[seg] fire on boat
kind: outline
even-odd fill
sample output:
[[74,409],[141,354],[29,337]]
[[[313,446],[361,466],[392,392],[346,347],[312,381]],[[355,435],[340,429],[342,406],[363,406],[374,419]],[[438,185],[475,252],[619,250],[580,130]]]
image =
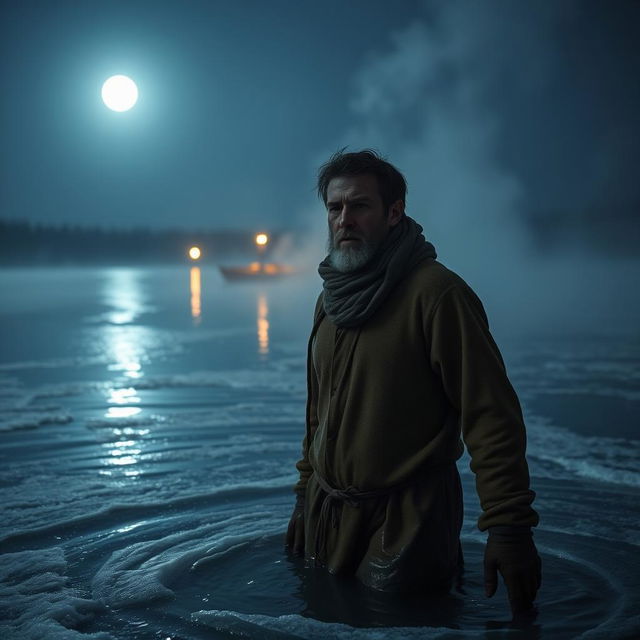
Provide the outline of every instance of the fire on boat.
[[294,267],[287,265],[272,263],[253,262],[245,266],[218,266],[222,274],[227,280],[254,280],[271,279],[286,276],[293,275],[298,272]]

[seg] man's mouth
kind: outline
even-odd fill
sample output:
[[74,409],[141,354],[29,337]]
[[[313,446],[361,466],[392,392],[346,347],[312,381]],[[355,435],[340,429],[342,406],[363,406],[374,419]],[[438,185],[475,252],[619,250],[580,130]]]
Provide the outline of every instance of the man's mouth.
[[343,236],[338,239],[338,243],[351,242],[361,242],[360,238],[353,236]]

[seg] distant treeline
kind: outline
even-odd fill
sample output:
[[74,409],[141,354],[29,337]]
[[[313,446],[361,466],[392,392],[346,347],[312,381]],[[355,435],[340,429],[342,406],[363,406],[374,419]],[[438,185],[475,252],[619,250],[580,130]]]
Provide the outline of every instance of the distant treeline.
[[[256,256],[254,234],[247,231],[233,230],[192,232],[177,230],[154,231],[142,228],[136,228],[127,230],[80,227],[67,225],[51,226],[12,221],[0,221],[0,265],[95,264],[118,264],[169,263],[185,261],[189,247],[199,246],[203,253],[202,259],[208,261],[235,255]],[[271,237],[270,245],[279,238],[276,232]]]

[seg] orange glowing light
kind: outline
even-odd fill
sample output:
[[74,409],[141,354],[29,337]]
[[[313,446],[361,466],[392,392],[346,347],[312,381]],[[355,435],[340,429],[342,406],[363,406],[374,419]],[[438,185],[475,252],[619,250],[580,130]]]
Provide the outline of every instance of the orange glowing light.
[[189,249],[188,253],[189,257],[193,260],[197,260],[201,257],[202,253],[199,247],[195,246],[194,246]]
[[267,298],[262,292],[258,295],[257,316],[258,351],[260,355],[267,355],[269,352],[269,330],[268,311],[269,313]]
[[255,241],[257,245],[262,247],[266,245],[268,243],[269,239],[267,234],[263,233],[260,233],[255,236]]
[[201,273],[199,267],[193,266],[190,271],[190,282],[191,304],[191,312],[195,323],[199,322],[201,314]]

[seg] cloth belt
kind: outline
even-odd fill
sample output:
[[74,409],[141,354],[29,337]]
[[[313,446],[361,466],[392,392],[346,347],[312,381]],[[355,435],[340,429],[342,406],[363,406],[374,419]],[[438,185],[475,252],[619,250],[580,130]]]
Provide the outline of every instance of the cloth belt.
[[314,476],[320,487],[326,494],[323,500],[315,533],[313,558],[317,563],[322,561],[326,552],[327,538],[327,528],[329,521],[333,529],[338,529],[339,523],[339,509],[342,503],[352,507],[358,508],[363,501],[386,496],[414,482],[416,478],[412,478],[408,481],[397,484],[387,488],[366,491],[362,491],[350,486],[343,490],[334,488],[314,469]]

